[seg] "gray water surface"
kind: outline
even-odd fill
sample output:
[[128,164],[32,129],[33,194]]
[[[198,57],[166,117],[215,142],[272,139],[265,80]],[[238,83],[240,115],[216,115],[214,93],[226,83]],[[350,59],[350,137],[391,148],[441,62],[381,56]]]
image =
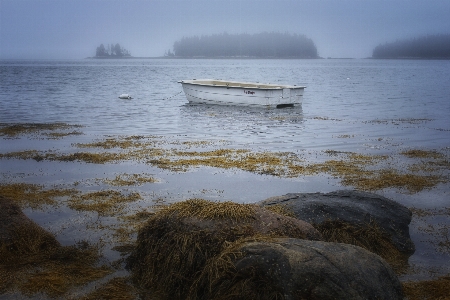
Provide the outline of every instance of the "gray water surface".
[[[32,149],[74,152],[73,143],[87,142],[112,136],[157,136],[169,141],[204,141],[212,143],[210,148],[232,148],[276,152],[291,152],[311,162],[318,161],[325,150],[366,154],[395,155],[405,150],[418,149],[450,153],[450,61],[356,59],[352,60],[202,59],[142,59],[100,60],[77,60],[19,61],[14,60],[0,61],[0,123],[48,123],[59,122],[82,125],[81,134],[54,140],[34,137],[4,138],[0,139],[0,153]],[[129,162],[99,165],[76,162],[39,162],[32,160],[0,159],[1,182],[25,182],[52,185],[82,182],[79,187],[87,191],[102,189],[94,179],[111,177],[123,173],[148,173],[159,179],[159,183],[142,185],[136,189],[146,197],[135,206],[154,205],[157,200],[169,203],[196,197],[220,201],[228,200],[244,203],[253,203],[270,197],[293,192],[327,192],[352,186],[342,186],[339,178],[324,174],[286,178],[255,174],[240,170],[228,170],[206,167],[198,168],[182,173],[168,171],[146,164]],[[306,86],[303,105],[294,108],[274,109],[247,107],[188,105],[178,80],[206,78],[299,85]],[[27,209],[26,213],[41,224],[55,232],[63,243],[71,244],[80,239],[79,224],[95,222],[97,217],[94,213],[78,214],[66,209],[42,211]],[[450,189],[448,181],[418,193],[409,193],[394,188],[375,191],[409,207],[432,209],[450,207]],[[412,235],[418,249],[409,262],[416,266],[436,270],[437,274],[449,272],[449,253],[436,251],[432,243],[423,242],[427,238],[419,228],[425,226],[420,219],[412,223]],[[96,242],[103,233],[86,233],[84,237]],[[130,94],[134,99],[122,100],[117,97],[124,92]],[[438,221],[448,227],[450,223],[448,214]],[[448,179],[448,170],[442,175]]]

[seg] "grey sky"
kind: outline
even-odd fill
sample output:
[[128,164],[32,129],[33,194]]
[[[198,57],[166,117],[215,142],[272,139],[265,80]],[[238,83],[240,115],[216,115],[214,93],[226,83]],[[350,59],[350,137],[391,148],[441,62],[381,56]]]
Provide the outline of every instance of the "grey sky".
[[95,55],[95,48],[101,44],[119,43],[131,52],[132,56],[161,56],[166,51],[172,48],[174,42],[184,36],[203,35],[226,32],[231,34],[270,31],[304,34],[315,42],[321,57],[366,57],[371,56],[373,48],[381,43],[428,34],[450,33],[450,0],[181,0],[0,0],[0,58],[82,58]]

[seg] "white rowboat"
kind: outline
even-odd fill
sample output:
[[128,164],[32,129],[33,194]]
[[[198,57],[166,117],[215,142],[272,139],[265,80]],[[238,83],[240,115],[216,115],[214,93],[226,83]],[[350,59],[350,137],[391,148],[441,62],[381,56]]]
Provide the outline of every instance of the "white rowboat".
[[276,107],[278,108],[297,105],[301,105],[305,86],[270,84],[231,81],[208,79],[195,79],[193,80],[183,80],[178,82],[182,84],[184,92],[189,103],[196,104],[210,104],[233,105],[252,105]]

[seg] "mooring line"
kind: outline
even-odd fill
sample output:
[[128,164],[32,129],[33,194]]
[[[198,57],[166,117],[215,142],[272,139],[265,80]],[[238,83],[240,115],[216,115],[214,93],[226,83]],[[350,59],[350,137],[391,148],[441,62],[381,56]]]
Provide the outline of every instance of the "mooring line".
[[180,94],[181,93],[183,92],[181,91],[176,94],[172,96],[167,98],[163,98],[162,100],[167,100],[172,98]]

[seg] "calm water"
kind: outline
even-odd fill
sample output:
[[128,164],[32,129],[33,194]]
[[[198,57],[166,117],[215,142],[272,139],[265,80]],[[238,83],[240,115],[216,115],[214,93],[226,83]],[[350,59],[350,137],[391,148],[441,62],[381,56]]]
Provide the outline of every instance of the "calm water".
[[[364,140],[353,140],[345,145],[339,145],[331,138],[335,135],[348,134],[382,137],[387,136],[400,137],[404,146],[424,146],[430,148],[448,147],[450,104],[450,61],[381,60],[150,60],[86,60],[64,61],[0,61],[0,122],[62,122],[86,125],[85,131],[94,134],[126,134],[185,135],[189,139],[225,139],[237,144],[249,144],[269,148],[295,149],[326,148],[338,146],[353,150],[368,143]],[[248,108],[188,106],[177,80],[193,78],[214,78],[306,85],[303,107],[296,109],[269,110]],[[408,120],[426,120],[426,126],[389,126],[379,121]],[[124,92],[132,95],[132,101],[121,100],[117,97]]]
[[[274,151],[289,151],[308,155],[312,161],[323,150],[349,151],[361,153],[390,154],[409,149],[436,150],[449,153],[450,146],[450,61],[389,60],[205,60],[136,59],[128,60],[7,61],[0,61],[0,123],[37,123],[60,122],[83,125],[83,135],[54,141],[34,139],[0,139],[0,153],[29,149],[59,149],[70,148],[70,142],[89,141],[109,135],[155,135],[182,141],[227,141],[227,147]],[[342,188],[338,179],[323,175],[290,179],[282,179],[240,171],[228,172],[207,168],[181,174],[162,171],[150,166],[129,163],[97,166],[90,164],[66,164],[62,167],[51,163],[10,160],[0,160],[1,180],[17,179],[17,174],[29,174],[19,177],[23,181],[45,183],[58,183],[98,177],[107,174],[147,172],[159,176],[161,184],[141,188],[141,192],[151,193],[170,202],[195,196],[213,199],[252,202],[291,192],[326,192]],[[302,85],[306,86],[303,105],[299,107],[280,109],[188,105],[178,80],[208,78]],[[449,185],[444,185],[412,195],[393,190],[378,191],[409,207],[436,208],[450,206]],[[447,253],[436,254],[430,247],[420,244],[421,235],[414,235],[418,250],[412,259],[415,264],[438,266],[449,257]],[[68,212],[48,213],[28,211],[30,215],[49,228],[70,227],[62,224],[71,216]],[[132,100],[117,99],[121,93],[131,94]],[[66,231],[66,240],[74,239],[74,235]],[[450,224],[447,216],[442,222]]]

